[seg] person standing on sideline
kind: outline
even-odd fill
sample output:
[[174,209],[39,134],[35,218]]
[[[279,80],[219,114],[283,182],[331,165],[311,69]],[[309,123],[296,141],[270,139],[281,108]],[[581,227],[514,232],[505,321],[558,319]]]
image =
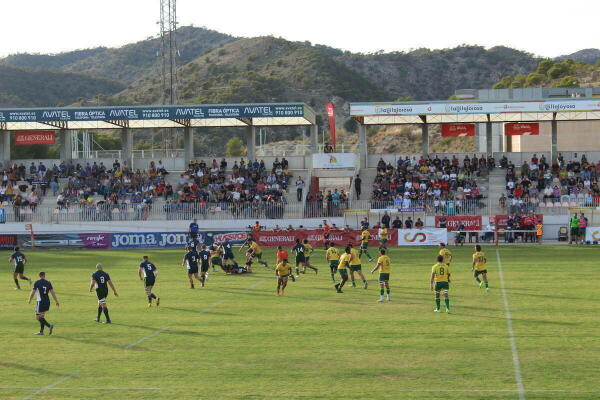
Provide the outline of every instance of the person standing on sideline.
[[189,226],[189,234],[190,238],[192,241],[196,240],[196,239],[198,235],[199,227],[197,223],[197,219],[195,217],[192,222]]
[[44,328],[49,327],[49,335],[51,335],[53,331],[54,325],[49,323],[45,318],[45,313],[49,311],[50,307],[50,303],[49,294],[51,294],[57,307],[59,307],[59,303],[51,283],[45,279],[45,272],[40,272],[39,277],[40,279],[35,282],[29,297],[28,303],[30,304],[33,296],[37,294],[36,312],[36,318],[40,324],[40,331],[35,333],[37,335],[44,335]]
[[572,243],[574,240],[577,245],[577,241],[579,226],[579,219],[577,215],[577,213],[576,212],[570,220],[570,231],[569,244],[573,244]]
[[381,219],[381,224],[382,224],[384,228],[389,229],[390,227],[390,221],[391,219],[386,210],[384,213],[384,214]]
[[357,174],[354,180],[355,191],[356,195],[356,199],[359,200],[360,198],[361,191],[361,187],[362,181],[359,175]]
[[89,292],[91,293],[93,288],[95,287],[98,300],[97,318],[93,321],[99,322],[103,311],[106,318],[106,324],[110,324],[111,320],[109,316],[106,300],[108,293],[108,285],[111,288],[115,296],[118,297],[117,292],[108,274],[104,272],[101,264],[97,264],[96,267],[97,271],[92,274]]
[[295,185],[296,183],[297,201],[300,202],[301,202],[303,197],[303,192],[305,185],[305,184],[304,180],[300,177],[297,178]]

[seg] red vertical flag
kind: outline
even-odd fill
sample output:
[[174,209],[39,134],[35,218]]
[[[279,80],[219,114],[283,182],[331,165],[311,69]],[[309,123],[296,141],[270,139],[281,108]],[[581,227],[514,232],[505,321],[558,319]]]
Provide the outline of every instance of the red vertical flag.
[[332,103],[328,103],[326,107],[328,117],[329,127],[331,138],[331,144],[335,150],[336,144],[335,119],[335,115],[334,106]]

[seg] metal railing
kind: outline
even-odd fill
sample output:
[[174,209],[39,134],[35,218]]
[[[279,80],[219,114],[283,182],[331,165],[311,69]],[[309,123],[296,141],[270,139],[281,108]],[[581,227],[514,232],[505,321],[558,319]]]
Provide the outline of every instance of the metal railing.
[[295,219],[333,217],[342,217],[348,214],[358,215],[381,214],[386,211],[391,214],[419,214],[424,216],[485,215],[493,215],[500,212],[511,214],[538,213],[553,215],[569,215],[568,207],[600,207],[600,198],[591,199],[587,198],[567,202],[563,199],[548,199],[544,201],[526,201],[513,204],[509,200],[503,205],[491,206],[486,199],[479,199],[439,201],[430,199],[424,200],[413,200],[409,202],[395,202],[391,200],[358,200],[287,203],[288,202],[227,202],[205,203],[179,203],[158,201],[153,204],[113,204],[58,206],[24,206],[16,207],[9,205],[4,206],[5,222],[63,223],[78,222],[163,220],[187,220],[193,218],[209,220],[279,219],[284,218]]

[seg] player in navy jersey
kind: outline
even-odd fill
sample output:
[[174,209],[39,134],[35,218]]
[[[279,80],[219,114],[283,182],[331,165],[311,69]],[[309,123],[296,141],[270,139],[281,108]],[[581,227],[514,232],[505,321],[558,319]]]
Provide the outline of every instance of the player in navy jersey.
[[200,250],[198,250],[201,244],[200,241],[196,238],[195,238],[191,240],[190,241],[186,247],[187,250],[187,247],[191,247],[196,251],[198,252]]
[[182,262],[182,266],[187,267],[187,271],[188,277],[190,284],[190,288],[194,290],[193,276],[200,282],[200,278],[198,274],[199,269],[198,268],[198,263],[200,259],[200,255],[197,252],[192,246],[188,246],[187,251],[183,258]]
[[143,262],[139,264],[138,272],[139,278],[144,281],[145,291],[148,298],[148,307],[151,307],[153,299],[156,299],[156,306],[160,306],[160,297],[156,296],[152,291],[154,285],[158,274],[158,271],[155,265],[148,260],[148,256],[143,256]]
[[97,271],[92,274],[91,278],[90,289],[89,288],[90,294],[95,286],[98,301],[97,317],[94,321],[99,323],[102,312],[104,312],[107,324],[111,323],[107,306],[106,301],[108,294],[108,285],[111,288],[115,296],[118,297],[117,292],[109,275],[104,271],[101,264],[97,264],[96,267]]
[[14,262],[13,274],[13,278],[16,286],[14,290],[21,290],[19,282],[18,277],[22,280],[28,281],[31,288],[32,283],[31,279],[25,276],[24,275],[24,269],[27,259],[25,255],[21,252],[18,246],[14,248],[14,252],[9,258],[9,262]]
[[207,278],[210,264],[210,258],[211,256],[205,245],[201,245],[201,250],[199,253],[199,258],[201,263],[200,270],[200,279],[202,287],[205,287],[205,282]]
[[49,327],[49,335],[51,335],[53,331],[54,325],[49,323],[45,318],[45,313],[49,311],[50,307],[50,303],[49,294],[51,294],[57,307],[59,307],[59,303],[51,283],[45,279],[45,272],[40,272],[39,275],[40,279],[35,282],[29,297],[28,303],[30,304],[33,296],[37,294],[37,300],[35,314],[36,312],[36,318],[40,324],[40,331],[35,333],[37,335],[44,335],[44,328]]
[[238,268],[238,264],[236,260],[233,252],[233,248],[230,242],[228,241],[227,241],[222,244],[223,254],[224,254],[223,259],[223,263],[226,267],[224,269],[228,270],[230,269],[226,266],[234,265],[232,266],[237,269]]

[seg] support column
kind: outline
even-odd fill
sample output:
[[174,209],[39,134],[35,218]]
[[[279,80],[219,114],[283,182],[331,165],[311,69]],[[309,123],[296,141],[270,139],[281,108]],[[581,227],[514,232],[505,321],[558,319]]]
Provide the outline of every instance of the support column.
[[[492,130],[492,122],[488,120],[485,125],[486,127],[486,153],[488,157],[492,156],[493,154]],[[489,115],[488,118],[489,120]]]
[[557,161],[558,153],[558,130],[556,117],[556,113],[554,113],[553,118],[551,122],[551,156],[550,158],[553,163],[556,159]]
[[63,129],[59,131],[60,141],[60,155],[61,161],[68,161],[72,160],[72,148],[71,135],[71,131]]
[[359,122],[358,128],[359,140],[359,153],[360,169],[368,168],[368,152],[366,132],[366,126]]
[[10,131],[0,131],[1,136],[0,147],[0,160],[6,167],[9,162],[11,158],[11,145],[10,141],[11,137],[10,135]]
[[317,125],[311,125],[310,128],[310,147],[309,151],[312,158],[312,154],[316,154],[318,151],[318,129]]
[[188,166],[188,163],[194,159],[194,140],[192,128],[187,125],[184,129],[184,140],[183,144],[184,150],[184,164]]
[[256,128],[253,126],[248,126],[247,129],[248,138],[247,145],[247,158],[252,161],[256,159]]
[[122,128],[121,131],[121,163],[127,161],[131,169],[134,169],[133,162],[133,131],[128,128]]
[[422,157],[427,158],[429,154],[429,132],[428,125],[425,121],[422,125]]

